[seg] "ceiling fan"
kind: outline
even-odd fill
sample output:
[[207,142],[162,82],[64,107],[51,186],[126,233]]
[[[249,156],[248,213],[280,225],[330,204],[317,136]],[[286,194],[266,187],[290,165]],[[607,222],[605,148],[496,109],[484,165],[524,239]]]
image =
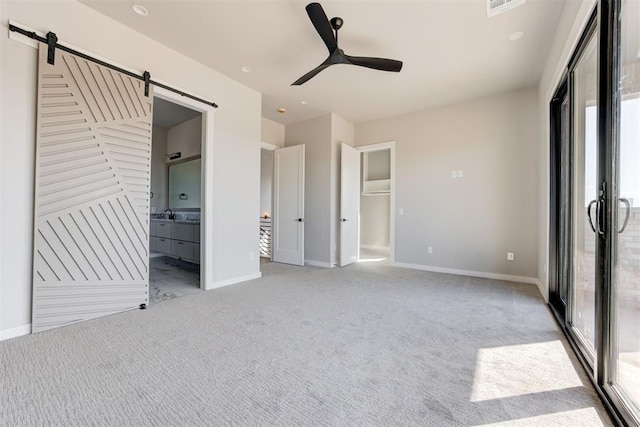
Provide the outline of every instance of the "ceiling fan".
[[402,61],[381,58],[367,57],[359,57],[346,55],[338,46],[338,31],[343,24],[342,18],[334,17],[329,21],[322,7],[319,3],[311,3],[306,6],[307,14],[329,51],[329,57],[321,64],[295,81],[292,85],[302,85],[323,70],[330,66],[338,64],[344,64],[355,65],[384,71],[399,72],[403,65]]

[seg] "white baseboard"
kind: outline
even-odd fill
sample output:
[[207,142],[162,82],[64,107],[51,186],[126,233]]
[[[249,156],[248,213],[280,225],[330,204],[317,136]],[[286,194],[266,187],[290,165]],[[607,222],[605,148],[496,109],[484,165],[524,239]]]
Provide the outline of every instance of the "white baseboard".
[[210,287],[206,287],[205,290],[210,290],[239,283],[242,282],[260,278],[261,278],[263,273],[259,272],[254,274],[228,279],[216,282],[213,283]]
[[547,304],[549,303],[548,294],[547,290],[543,288],[542,282],[538,279],[536,279],[536,284],[540,293],[544,300]]
[[427,271],[441,273],[475,277],[484,278],[507,281],[520,283],[533,284],[537,286],[539,290],[541,287],[540,281],[536,278],[532,277],[509,275],[494,273],[454,269],[424,265],[393,262],[391,266]]
[[11,328],[10,329],[0,330],[0,341],[1,341],[21,336],[30,334],[32,330],[31,328],[31,324],[27,324],[22,326]]
[[360,245],[361,250],[362,249],[377,250],[387,250],[387,252],[390,248],[389,246],[371,245]]
[[304,264],[310,266],[320,267],[327,268],[333,268],[334,266],[330,263],[317,261],[311,260],[305,260]]

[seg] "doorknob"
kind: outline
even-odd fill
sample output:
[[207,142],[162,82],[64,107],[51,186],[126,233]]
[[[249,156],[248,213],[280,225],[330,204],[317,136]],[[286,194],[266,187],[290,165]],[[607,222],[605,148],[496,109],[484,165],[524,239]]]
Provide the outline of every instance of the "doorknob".
[[303,218],[296,218],[298,219],[294,219],[294,221],[299,222],[304,222]]
[[349,220],[346,218],[340,218],[341,223],[342,222],[345,222]]

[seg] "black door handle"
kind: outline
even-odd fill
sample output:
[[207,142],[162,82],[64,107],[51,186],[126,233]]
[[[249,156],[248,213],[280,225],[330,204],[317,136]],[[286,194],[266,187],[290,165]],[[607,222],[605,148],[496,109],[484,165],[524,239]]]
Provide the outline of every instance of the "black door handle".
[[345,222],[349,220],[345,218],[340,218],[341,223],[342,222]]
[[299,222],[303,222],[304,221],[303,218],[298,218],[293,221]]
[[595,226],[594,226],[591,214],[592,205],[598,203],[598,201],[594,199],[588,205],[587,209],[587,213],[589,224],[594,233],[597,233]]
[[626,211],[625,219],[622,226],[617,233],[621,233],[625,230],[629,220],[631,208],[631,205],[628,199],[624,198],[620,198],[619,200],[626,205],[627,210]]

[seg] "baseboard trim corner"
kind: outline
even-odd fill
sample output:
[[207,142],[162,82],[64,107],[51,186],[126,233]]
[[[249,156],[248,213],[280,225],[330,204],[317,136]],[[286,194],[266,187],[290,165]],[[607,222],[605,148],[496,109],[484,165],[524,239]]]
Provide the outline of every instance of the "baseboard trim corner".
[[376,250],[390,250],[390,247],[388,246],[374,245],[365,245],[363,244],[359,247],[363,249]]
[[257,279],[262,277],[262,273],[258,272],[250,275],[242,276],[234,278],[218,281],[213,283],[210,287],[206,287],[205,290],[210,290],[235,284],[251,280]]
[[30,323],[25,325],[8,329],[0,330],[0,341],[6,340],[30,334],[32,330]]
[[394,262],[389,265],[395,267],[399,267],[433,272],[458,275],[506,281],[536,285],[540,290],[541,286],[539,280],[536,278],[532,277],[509,275],[494,273],[446,268],[425,265]]
[[546,303],[548,304],[549,303],[547,290],[543,287],[542,281],[537,278],[535,279],[537,283],[535,283],[537,286],[541,296],[545,302]]

